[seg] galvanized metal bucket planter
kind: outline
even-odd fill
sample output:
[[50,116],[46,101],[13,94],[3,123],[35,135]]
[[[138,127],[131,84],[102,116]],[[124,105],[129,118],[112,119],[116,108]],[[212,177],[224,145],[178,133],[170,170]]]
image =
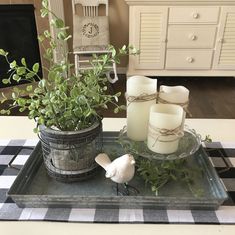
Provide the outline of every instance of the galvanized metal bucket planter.
[[95,174],[96,170],[98,166],[94,160],[98,153],[100,153],[102,148],[102,122],[95,122],[91,127],[78,131],[63,131],[51,129],[44,126],[40,126],[40,139],[42,143],[42,149],[45,167],[46,167],[48,174],[57,180],[65,182],[69,182],[87,179],[88,178]]

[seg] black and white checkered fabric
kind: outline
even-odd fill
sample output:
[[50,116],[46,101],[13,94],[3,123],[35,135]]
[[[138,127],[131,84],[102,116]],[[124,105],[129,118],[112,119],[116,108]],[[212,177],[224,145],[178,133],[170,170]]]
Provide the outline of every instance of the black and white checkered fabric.
[[[235,143],[233,144],[214,143],[209,145],[210,150],[208,152],[214,166],[218,171],[227,167],[221,158],[221,154],[224,155],[230,167],[230,169],[219,174],[229,194],[229,198],[218,210],[214,211],[186,210],[167,210],[145,209],[123,209],[117,208],[115,209],[93,208],[18,208],[11,198],[7,197],[6,194],[18,174],[18,170],[8,167],[8,164],[21,147],[22,146],[34,146],[37,144],[37,140],[0,140],[0,220],[21,221],[25,221],[29,220],[33,221],[37,220],[44,221],[57,221],[103,223],[162,223],[195,224],[235,224]],[[22,149],[13,163],[14,166],[22,166],[26,161],[30,154],[31,150],[27,149]]]

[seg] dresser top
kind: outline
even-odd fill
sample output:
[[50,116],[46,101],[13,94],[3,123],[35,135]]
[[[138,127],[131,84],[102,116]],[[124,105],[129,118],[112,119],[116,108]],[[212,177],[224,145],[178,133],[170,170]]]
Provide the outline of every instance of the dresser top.
[[235,1],[233,0],[125,0],[128,5],[182,5],[186,5],[188,6],[193,5],[214,6],[230,6],[235,5]]

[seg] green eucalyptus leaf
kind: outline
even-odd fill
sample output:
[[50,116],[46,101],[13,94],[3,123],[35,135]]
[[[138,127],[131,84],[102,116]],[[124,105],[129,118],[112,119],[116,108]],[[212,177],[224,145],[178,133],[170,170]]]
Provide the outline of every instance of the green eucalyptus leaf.
[[26,92],[27,91],[29,92],[33,90],[33,86],[32,85],[28,85],[26,88]]
[[88,117],[92,114],[91,110],[86,110],[84,113],[85,117],[87,118]]
[[10,67],[11,69],[15,68],[17,64],[15,60],[10,63]]
[[64,21],[61,19],[56,19],[55,21],[55,25],[57,28],[61,28],[65,27]]
[[127,46],[126,45],[122,45],[124,46],[120,49],[125,52],[127,48]]
[[50,45],[52,48],[56,48],[56,42],[53,40],[50,41]]
[[48,8],[48,1],[46,0],[42,0],[42,5],[44,8]]
[[24,106],[26,103],[25,99],[21,98],[20,97],[17,101],[18,105],[20,106]]
[[21,64],[25,66],[27,66],[25,58],[22,58],[21,60]]
[[71,97],[75,98],[79,96],[79,89],[76,87],[74,87],[71,91],[70,93]]
[[48,99],[44,99],[43,101],[42,99],[42,104],[44,105],[48,105],[50,103]]
[[114,109],[114,113],[117,114],[119,112],[119,108],[117,107]]
[[68,36],[66,32],[64,31],[62,31],[58,33],[57,38],[61,40],[65,40]]
[[27,78],[25,79],[29,79],[35,76],[35,73],[31,72],[30,72],[28,73],[27,73],[25,77]]
[[87,102],[87,100],[85,96],[83,95],[82,95],[78,97],[78,103],[81,105],[85,105]]
[[19,110],[19,112],[24,112],[26,109],[26,107],[21,107]]
[[53,71],[49,71],[48,75],[48,79],[51,81],[55,80],[56,74],[57,73]]
[[121,96],[121,92],[119,92],[115,94],[115,96],[120,97]]
[[63,100],[66,100],[67,98],[67,96],[65,92],[61,92],[60,94],[60,98]]
[[49,12],[47,9],[42,9],[40,10],[41,14],[42,19],[43,18],[47,16]]
[[1,109],[0,112],[1,115],[5,115],[7,112],[7,110],[3,109]]
[[[58,97],[62,94],[60,93],[64,91],[62,91],[59,89],[60,90],[56,90],[55,93]],[[53,95],[54,95],[54,94],[53,93]]]
[[46,113],[46,109],[41,109],[40,112],[41,114],[45,114]]
[[113,47],[111,54],[112,52],[112,57],[115,57],[116,55],[116,51]]
[[18,74],[14,74],[12,78],[14,78],[12,79],[18,82],[21,80],[20,76]]
[[0,109],[0,114],[5,115],[10,115],[10,110],[6,110],[2,109],[1,111]]
[[52,57],[52,49],[51,48],[47,48],[46,53],[46,54],[48,57]]
[[39,42],[43,42],[45,39],[46,38],[42,35],[39,35],[38,38]]
[[44,88],[46,85],[46,81],[47,80],[43,79],[39,81],[38,85],[40,88]]
[[7,56],[8,52],[7,52],[2,49],[0,49],[0,55],[3,56]]
[[16,74],[20,76],[25,74],[26,72],[26,71],[25,67],[18,67],[16,71],[18,73]]
[[36,73],[38,73],[39,69],[39,63],[35,63],[33,66],[33,71]]
[[67,65],[62,65],[62,67],[61,67],[63,71],[66,71],[67,69]]
[[40,116],[37,121],[39,125],[40,123],[40,125],[44,124],[44,118],[41,116]]
[[5,84],[9,84],[9,79],[2,79],[2,83]]
[[126,110],[126,106],[125,105],[121,105],[119,108],[123,110]]
[[51,95],[50,98],[51,103],[53,103],[57,100],[56,99],[55,95]]
[[59,73],[56,73],[55,79],[55,83],[58,84],[62,83],[63,81],[63,79]]
[[50,38],[51,37],[51,33],[47,30],[44,31],[44,35],[46,38]]
[[33,132],[37,134],[38,132],[39,134],[39,131],[37,127],[33,129]]

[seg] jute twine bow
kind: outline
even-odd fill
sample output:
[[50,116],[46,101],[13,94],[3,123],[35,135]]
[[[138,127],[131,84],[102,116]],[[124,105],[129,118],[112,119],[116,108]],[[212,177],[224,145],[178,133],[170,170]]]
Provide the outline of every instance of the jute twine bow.
[[[159,128],[158,128],[154,126],[149,123],[149,134],[151,137],[155,139],[155,141],[152,147],[154,147],[157,142],[171,142],[175,141],[179,139],[184,136],[184,131],[182,129],[181,125],[173,129]],[[161,140],[158,138],[162,137],[173,136],[177,137],[172,140]]]
[[[158,102],[164,104],[171,104],[180,105],[187,114],[191,117],[192,117],[192,115],[188,108],[189,102],[189,100],[183,103],[171,102],[168,101],[162,98],[158,95]],[[165,92],[161,92],[159,93],[163,93]]]
[[138,96],[130,96],[127,93],[125,94],[126,100],[129,102],[128,107],[131,103],[136,102],[144,102],[151,101],[157,99],[158,96],[157,93],[152,94],[148,94],[144,93]]

